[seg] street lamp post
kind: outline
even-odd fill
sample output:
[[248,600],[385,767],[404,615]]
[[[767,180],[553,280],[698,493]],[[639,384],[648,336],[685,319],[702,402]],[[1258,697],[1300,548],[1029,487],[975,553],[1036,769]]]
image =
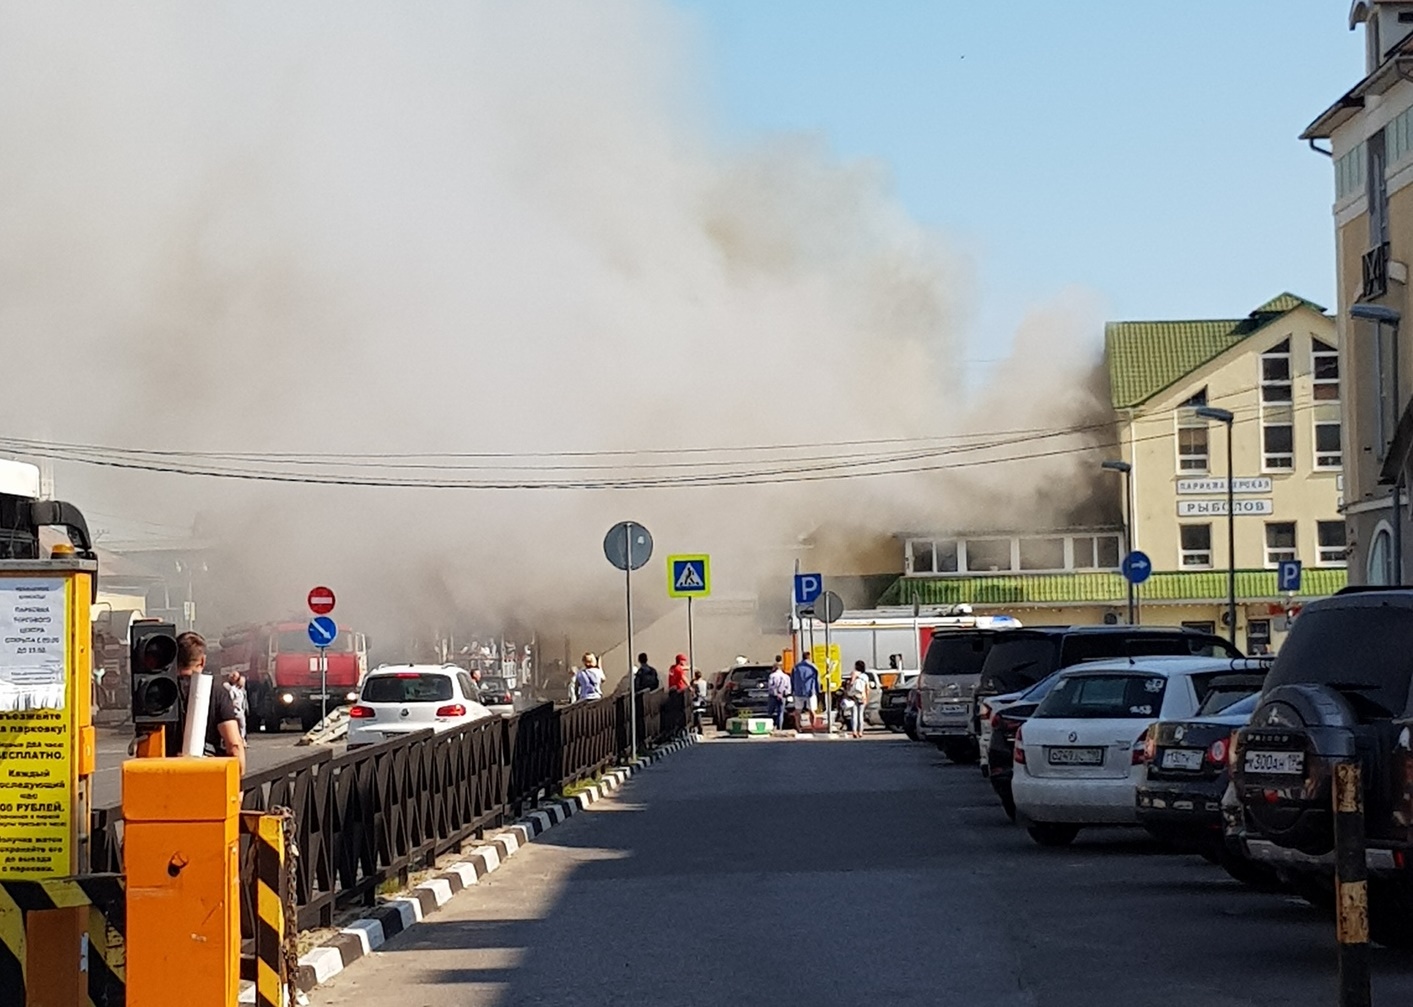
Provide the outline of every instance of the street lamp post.
[[1230,639],[1235,647],[1237,640],[1236,591],[1234,481],[1233,438],[1234,415],[1231,411],[1209,406],[1200,406],[1195,409],[1195,416],[1225,424],[1227,431],[1227,484],[1228,522],[1228,617],[1230,629]]
[[[1399,327],[1401,323],[1401,313],[1395,309],[1381,305],[1358,302],[1350,307],[1351,318],[1375,322],[1376,329],[1376,347],[1381,355],[1382,339],[1382,326],[1389,325],[1393,331],[1389,356],[1391,376],[1394,424],[1402,412],[1399,367]],[[1401,584],[1403,579],[1401,500],[1405,486],[1402,465],[1391,496],[1391,517],[1393,564],[1390,572],[1393,585]],[[1380,422],[1384,422],[1382,402],[1379,406]]]
[[[1106,460],[1101,463],[1101,469],[1122,473],[1124,477],[1124,519],[1125,557],[1133,552],[1132,530],[1133,516],[1132,477],[1132,464],[1119,460]],[[1128,623],[1131,627],[1136,621],[1136,605],[1135,586],[1132,579],[1126,577],[1127,587],[1127,613]]]

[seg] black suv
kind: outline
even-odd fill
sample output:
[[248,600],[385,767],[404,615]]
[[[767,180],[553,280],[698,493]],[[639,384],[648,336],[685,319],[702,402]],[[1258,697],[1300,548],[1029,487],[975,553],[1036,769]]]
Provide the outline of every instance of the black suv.
[[1371,937],[1387,945],[1413,947],[1413,864],[1405,865],[1413,851],[1413,703],[1409,700],[1413,672],[1413,589],[1351,589],[1305,606],[1278,655],[1249,725],[1238,732],[1233,760],[1233,792],[1239,816],[1234,840],[1253,857],[1329,890],[1333,873],[1332,776],[1336,762],[1356,759],[1361,765],[1370,875],[1369,902]]

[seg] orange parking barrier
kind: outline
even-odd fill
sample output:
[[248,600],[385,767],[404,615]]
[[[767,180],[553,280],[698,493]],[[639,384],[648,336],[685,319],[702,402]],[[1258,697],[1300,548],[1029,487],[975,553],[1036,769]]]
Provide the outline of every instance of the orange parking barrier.
[[237,1003],[240,961],[239,882],[239,775],[236,760],[221,758],[130,759],[123,766],[124,859],[127,884],[128,1007],[170,1007],[174,1004],[231,1007]]

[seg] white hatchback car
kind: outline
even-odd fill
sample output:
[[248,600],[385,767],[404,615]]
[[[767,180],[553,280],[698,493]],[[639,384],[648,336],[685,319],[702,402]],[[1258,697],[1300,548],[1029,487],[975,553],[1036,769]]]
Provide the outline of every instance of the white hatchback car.
[[440,733],[494,715],[476,699],[479,694],[468,673],[452,665],[402,665],[379,667],[368,674],[362,685],[358,702],[350,707],[347,748],[351,749],[377,743],[426,729]]
[[1141,657],[1085,663],[1063,673],[1016,735],[1012,788],[1018,819],[1041,846],[1069,845],[1084,825],[1137,825],[1136,788],[1144,779],[1146,734],[1154,721],[1192,717],[1213,677],[1231,673],[1233,664],[1228,658]]

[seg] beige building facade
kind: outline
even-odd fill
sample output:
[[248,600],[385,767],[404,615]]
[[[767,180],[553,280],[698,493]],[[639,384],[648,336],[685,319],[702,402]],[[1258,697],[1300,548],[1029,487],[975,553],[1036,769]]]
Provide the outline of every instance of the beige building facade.
[[[1149,556],[1153,574],[1136,592],[1140,622],[1152,625],[1184,625],[1228,635],[1227,426],[1198,412],[1206,406],[1231,414],[1238,645],[1250,653],[1278,649],[1293,613],[1305,599],[1330,594],[1346,585],[1346,525],[1340,513],[1344,463],[1339,342],[1335,321],[1320,306],[1291,294],[1281,294],[1239,319],[1109,323],[1105,336],[1118,446],[1107,461],[1122,463],[1106,472],[1095,458],[1095,479],[1108,479],[1115,498],[1132,495],[1123,512],[1132,515],[1133,548]],[[879,604],[968,605],[977,614],[1014,616],[1029,624],[1122,622],[1127,619],[1127,585],[1119,573],[1126,532],[1122,526],[1025,533],[902,535],[904,575],[879,598]],[[1277,579],[1278,566],[1285,560],[1300,560],[1303,578],[1299,591],[1285,590]]]
[[1403,506],[1395,507],[1394,487],[1407,484],[1409,446],[1413,444],[1413,422],[1406,411],[1413,386],[1413,343],[1409,330],[1408,263],[1413,253],[1413,51],[1413,3],[1360,0],[1351,6],[1349,28],[1365,32],[1366,76],[1313,122],[1302,135],[1314,149],[1330,154],[1333,168],[1337,267],[1337,327],[1342,348],[1343,406],[1347,443],[1345,513],[1349,530],[1351,582],[1380,584],[1406,581],[1410,564],[1406,492],[1399,493]]

